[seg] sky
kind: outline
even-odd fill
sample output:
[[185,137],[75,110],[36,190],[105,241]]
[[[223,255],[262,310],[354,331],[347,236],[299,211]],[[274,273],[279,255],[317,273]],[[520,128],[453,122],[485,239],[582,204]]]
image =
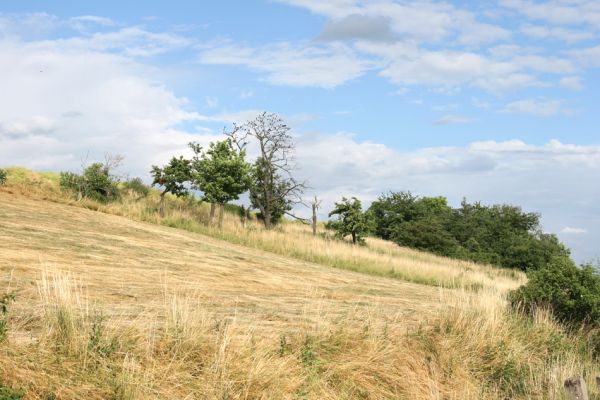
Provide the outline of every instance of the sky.
[[260,0],[207,2],[191,1],[58,1],[0,0],[0,5],[0,166],[18,165],[45,171],[80,170],[82,163],[102,159],[105,153],[125,155],[122,173],[148,179],[151,164],[164,164],[172,155],[186,154],[188,141],[204,143],[221,139],[223,129],[267,111],[279,113],[292,129],[296,144],[296,176],[309,182],[306,198],[316,195],[323,199],[323,215],[343,196],[358,196],[366,206],[384,192],[406,190],[422,196],[445,196],[453,206],[465,198],[487,204],[510,203],[541,214],[544,231],[557,234],[580,263],[600,257],[600,33],[600,3],[596,0],[403,1],[397,0]]

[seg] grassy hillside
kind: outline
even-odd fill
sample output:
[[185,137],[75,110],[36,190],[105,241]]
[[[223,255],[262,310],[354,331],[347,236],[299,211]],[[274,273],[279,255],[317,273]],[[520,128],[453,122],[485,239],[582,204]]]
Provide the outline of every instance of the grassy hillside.
[[[533,321],[507,311],[504,296],[508,288],[519,286],[524,277],[484,266],[458,262],[394,247],[382,241],[370,241],[368,248],[357,248],[322,237],[314,240],[301,225],[287,224],[276,232],[265,232],[256,224],[244,230],[234,216],[229,216],[223,232],[202,225],[205,211],[200,206],[190,209],[172,198],[168,217],[159,221],[152,209],[153,198],[140,202],[128,197],[118,204],[74,203],[57,191],[53,175],[41,176],[21,170],[20,178],[13,172],[9,186],[0,190],[0,293],[16,293],[6,315],[0,313],[0,333],[5,326],[5,340],[0,343],[0,398],[53,399],[432,399],[562,398],[562,381],[569,376],[582,373],[589,377],[599,372],[584,337],[567,334],[542,311]],[[419,276],[436,278],[419,285]]]
[[509,270],[441,257],[431,254],[397,246],[392,243],[369,237],[367,247],[356,246],[333,239],[332,235],[323,231],[317,238],[313,237],[308,226],[298,223],[286,223],[273,230],[266,231],[254,220],[245,229],[237,215],[227,214],[223,229],[208,226],[205,222],[208,218],[208,205],[187,199],[168,198],[166,218],[159,217],[157,212],[159,199],[155,191],[142,200],[136,195],[124,196],[121,201],[103,204],[89,200],[76,201],[58,189],[58,174],[47,173],[41,174],[19,168],[10,168],[7,192],[23,194],[27,196],[59,202],[131,218],[137,220],[179,228],[235,243],[306,261],[369,274],[389,277],[422,284],[450,288],[463,288],[475,291],[483,289],[502,291],[520,286],[525,280],[525,275],[519,271]]

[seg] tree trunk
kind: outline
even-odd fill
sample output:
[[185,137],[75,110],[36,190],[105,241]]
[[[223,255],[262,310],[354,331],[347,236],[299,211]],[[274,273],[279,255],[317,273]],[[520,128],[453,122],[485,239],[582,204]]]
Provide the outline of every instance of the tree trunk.
[[212,224],[214,219],[216,207],[216,203],[212,202],[210,205],[210,211],[208,223],[210,225]]
[[357,242],[356,233],[354,232],[352,232],[352,240],[353,244],[356,244]]
[[317,212],[316,214],[317,209],[317,205],[318,204],[314,203],[312,205],[312,228],[313,236],[316,236],[317,234]]
[[272,225],[271,220],[271,214],[267,212],[268,213],[263,213],[263,221],[266,229],[271,229]]
[[160,217],[164,217],[165,199],[166,192],[162,192],[160,195],[160,199],[159,212]]
[[225,208],[223,203],[220,203],[219,206],[219,216],[218,225],[219,229],[222,229],[223,227],[223,222],[224,218]]

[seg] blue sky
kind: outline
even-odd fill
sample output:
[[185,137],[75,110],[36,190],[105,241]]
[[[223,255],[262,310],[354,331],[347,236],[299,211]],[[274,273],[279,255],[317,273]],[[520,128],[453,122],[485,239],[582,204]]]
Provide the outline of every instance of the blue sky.
[[[488,203],[509,202],[543,214],[544,229],[559,234],[581,262],[600,255],[600,213],[598,181],[600,166],[599,98],[600,88],[600,2],[583,0],[528,1],[518,0],[441,2],[380,0],[301,0],[197,2],[175,1],[118,2],[28,1],[4,1],[0,6],[0,85],[4,95],[0,103],[0,164],[17,164],[45,170],[78,169],[83,155],[99,159],[107,151],[126,155],[126,172],[147,177],[148,166],[184,151],[189,139],[204,142],[217,139],[224,126],[250,118],[262,109],[279,113],[291,124],[298,143],[298,174],[310,180],[312,194],[323,196],[327,208],[342,195],[356,195],[368,202],[387,190],[410,190],[423,195],[446,195],[454,205],[463,197]],[[40,153],[31,158],[31,145]]]

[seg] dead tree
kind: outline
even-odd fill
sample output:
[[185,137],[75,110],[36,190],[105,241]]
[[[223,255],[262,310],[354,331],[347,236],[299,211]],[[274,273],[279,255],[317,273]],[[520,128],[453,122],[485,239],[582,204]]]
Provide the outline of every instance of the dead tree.
[[317,236],[317,212],[321,205],[322,201],[317,198],[315,195],[313,200],[312,200],[310,204],[312,209],[312,228],[313,236]]
[[249,145],[257,145],[259,155],[253,165],[251,172],[250,199],[253,207],[259,209],[265,228],[269,229],[285,215],[300,219],[291,213],[293,206],[301,203],[301,195],[306,186],[305,182],[297,181],[292,174],[295,168],[293,154],[295,147],[292,137],[289,133],[290,129],[277,114],[264,112],[242,126],[234,125],[232,132],[223,132],[237,145],[240,150]]

